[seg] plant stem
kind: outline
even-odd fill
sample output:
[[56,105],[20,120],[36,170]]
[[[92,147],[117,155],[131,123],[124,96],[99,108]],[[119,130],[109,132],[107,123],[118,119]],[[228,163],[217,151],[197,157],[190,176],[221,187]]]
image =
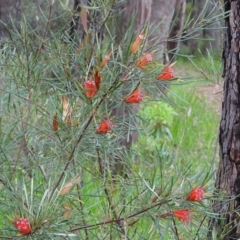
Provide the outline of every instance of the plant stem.
[[[106,181],[103,180],[103,185],[105,194],[107,198],[109,205],[114,217],[114,219],[118,219],[119,218],[116,211],[112,201],[112,198],[111,198],[107,187],[105,183]],[[98,147],[96,147],[96,149],[98,161],[99,168],[102,179],[104,179],[104,178],[103,161],[101,155],[100,157],[100,152]],[[118,220],[117,222],[116,222],[119,227],[124,235],[125,235],[125,231],[123,226],[122,225]]]
[[146,208],[141,209],[141,210],[131,214],[125,217],[123,217],[116,219],[109,220],[94,224],[83,226],[78,227],[70,229],[71,233],[72,232],[83,229],[88,228],[90,228],[107,224],[112,224],[110,223],[116,222],[116,223],[121,221],[129,219],[137,216],[148,211],[149,210],[156,207],[169,202],[173,200],[171,199],[168,200],[163,202],[160,202]]
[[59,185],[70,163],[73,159],[75,152],[85,133],[88,128],[94,117],[95,112],[96,112],[101,105],[104,100],[114,87],[117,82],[119,74],[118,73],[113,83],[102,97],[100,101],[98,103],[95,109],[91,114],[87,122],[83,128],[82,132],[78,138],[70,154],[67,162],[58,180],[52,190],[50,195],[50,199],[52,198],[55,191]]
[[[80,188],[80,184],[78,182],[76,185],[77,189],[78,197],[79,202],[81,211],[83,211],[83,206],[81,194]],[[76,176],[77,174],[76,169],[76,165],[74,160],[73,162],[73,165],[75,173]],[[83,213],[82,215],[82,219],[83,217],[82,221],[84,225],[86,225],[86,221]],[[85,229],[85,233],[86,237],[87,240],[89,239],[89,237],[87,229]]]
[[50,23],[51,15],[52,14],[53,0],[50,4],[49,8],[49,12],[46,26],[42,41],[41,41],[36,57],[37,59],[38,57],[39,56],[42,49],[44,49],[44,47],[43,42],[45,41],[49,27]]

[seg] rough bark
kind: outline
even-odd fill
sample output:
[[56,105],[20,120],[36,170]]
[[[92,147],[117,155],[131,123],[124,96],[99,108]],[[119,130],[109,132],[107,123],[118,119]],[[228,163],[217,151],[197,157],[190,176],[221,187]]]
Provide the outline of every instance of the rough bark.
[[[239,222],[240,190],[240,69],[240,50],[239,46],[240,38],[240,0],[225,0],[225,11],[231,10],[230,16],[225,19],[225,29],[223,45],[223,70],[224,84],[222,110],[222,114],[219,133],[220,155],[220,163],[215,184],[216,190],[216,194],[220,193],[224,197],[224,201],[218,201],[214,202],[213,209],[221,219],[212,219],[210,222],[210,230],[214,230],[218,235],[218,239],[238,239],[240,231]],[[209,234],[211,240],[211,231]]]

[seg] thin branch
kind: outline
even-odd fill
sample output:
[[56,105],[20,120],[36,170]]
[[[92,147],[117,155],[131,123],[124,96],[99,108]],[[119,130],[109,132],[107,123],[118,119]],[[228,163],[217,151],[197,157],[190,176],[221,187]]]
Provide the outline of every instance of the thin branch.
[[195,236],[193,240],[197,239],[198,234],[202,226],[204,221],[205,221],[206,216],[205,215],[199,226]]
[[177,228],[176,223],[174,218],[172,218],[175,232],[177,239],[180,240]]
[[102,97],[98,104],[97,105],[95,109],[91,114],[91,115],[88,120],[83,129],[82,132],[76,142],[71,152],[67,162],[58,180],[52,190],[50,195],[50,199],[52,198],[55,191],[59,185],[64,176],[67,169],[70,163],[71,162],[72,162],[75,152],[85,133],[93,119],[95,113],[101,105],[102,103],[109,93],[110,92],[111,92],[118,80],[119,75],[118,73],[115,79],[112,84],[106,92]]
[[46,38],[49,28],[50,22],[52,11],[52,9],[54,1],[51,1],[49,8],[49,12],[46,26],[42,41],[41,42],[37,53],[36,58],[38,58],[42,49],[44,49],[44,42]]
[[110,224],[114,222],[118,222],[132,218],[144,213],[151,209],[161,205],[167,203],[173,200],[171,199],[168,200],[163,202],[160,202],[146,208],[141,209],[141,210],[131,214],[125,217],[123,217],[116,219],[109,220],[94,224],[83,226],[78,227],[70,229],[71,233],[72,232],[79,230],[83,230],[82,229],[95,227],[107,224]]
[[0,239],[15,239],[13,237],[5,236],[0,235]]
[[[82,200],[80,187],[79,182],[76,186],[77,188],[78,198],[80,206],[81,211],[83,212],[83,205]],[[75,161],[73,161],[73,165],[75,173],[76,176],[77,174]],[[83,213],[82,215],[82,219],[83,217],[82,221],[84,225],[86,225],[86,221]],[[87,229],[85,229],[85,233],[86,237],[87,240],[89,239],[89,237]]]
[[[107,187],[105,183],[105,181],[103,181],[103,185],[105,194],[107,198],[109,205],[114,217],[114,219],[118,219],[119,218],[115,209],[115,206],[114,206],[111,198]],[[98,161],[99,168],[102,179],[104,179],[103,161],[103,160],[101,156],[100,157],[100,152],[98,147],[96,147],[96,149]],[[119,221],[116,222],[117,224],[121,230],[124,235],[125,233],[125,231],[122,225]]]

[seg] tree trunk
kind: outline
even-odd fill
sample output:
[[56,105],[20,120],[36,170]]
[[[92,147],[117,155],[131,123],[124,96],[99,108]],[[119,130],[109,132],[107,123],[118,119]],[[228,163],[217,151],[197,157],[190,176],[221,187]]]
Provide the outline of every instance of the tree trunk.
[[[240,51],[239,45],[240,39],[240,0],[233,1],[231,0],[224,0],[225,11],[231,10],[230,16],[225,19],[225,30],[223,45],[223,77],[225,78],[223,94],[222,113],[219,136],[220,152],[220,163],[215,184],[216,190],[216,198],[219,192],[223,198],[223,201],[215,201],[213,207],[214,212],[222,219],[211,219],[210,224],[210,230],[216,232],[217,232],[217,239],[239,239],[240,228],[239,225],[239,216],[238,211],[240,204],[240,124],[240,61],[239,57]],[[209,231],[209,238],[212,239],[210,235]]]
[[124,11],[122,17],[122,31],[125,31],[126,28],[129,20],[133,13],[135,13],[137,14],[136,18],[135,27],[136,30],[143,26],[144,26],[145,23],[150,20],[152,7],[152,0],[142,0],[134,1],[130,0],[123,4]]

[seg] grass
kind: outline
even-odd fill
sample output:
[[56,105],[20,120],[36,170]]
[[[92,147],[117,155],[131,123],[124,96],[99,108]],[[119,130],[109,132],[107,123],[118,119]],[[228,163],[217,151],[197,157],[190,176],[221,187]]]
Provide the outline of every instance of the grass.
[[[204,169],[210,169],[214,170],[218,156],[216,148],[217,147],[218,129],[220,121],[220,113],[216,107],[216,103],[209,102],[203,92],[199,90],[199,84],[191,84],[183,87],[175,86],[171,87],[171,91],[173,91],[178,97],[171,97],[172,101],[176,104],[175,109],[179,116],[174,116],[173,125],[172,123],[171,129],[173,137],[174,145],[176,149],[176,158],[178,159],[178,163],[184,166],[185,165],[190,163],[195,172],[198,172]],[[207,84],[202,83],[204,87]],[[211,86],[207,87],[211,89]],[[205,93],[209,95],[209,92]]]

